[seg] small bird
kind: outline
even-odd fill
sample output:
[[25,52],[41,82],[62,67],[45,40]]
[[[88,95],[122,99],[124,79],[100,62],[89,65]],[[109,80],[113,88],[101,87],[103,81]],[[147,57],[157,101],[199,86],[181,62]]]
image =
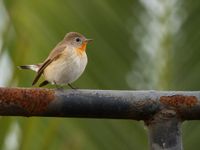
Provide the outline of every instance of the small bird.
[[71,32],[67,33],[63,40],[55,46],[55,47],[50,53],[46,60],[42,63],[31,65],[27,65],[19,66],[19,68],[24,69],[29,69],[34,71],[37,73],[31,85],[35,85],[39,79],[41,75],[44,75],[45,81],[41,82],[39,86],[40,87],[44,86],[50,83],[52,84],[59,85],[63,85],[67,84],[73,89],[75,88],[70,84],[79,78],[84,71],[87,64],[88,59],[87,61],[86,47],[88,43],[89,42],[93,40],[91,39],[87,39],[86,37],[79,33],[75,32]]

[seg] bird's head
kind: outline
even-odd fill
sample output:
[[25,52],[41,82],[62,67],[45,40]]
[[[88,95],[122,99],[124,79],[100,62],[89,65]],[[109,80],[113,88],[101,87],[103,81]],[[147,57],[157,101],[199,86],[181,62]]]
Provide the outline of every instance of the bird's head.
[[66,40],[68,44],[72,47],[78,52],[80,53],[85,52],[87,44],[93,40],[91,39],[87,39],[86,37],[79,33],[75,32],[70,32],[68,33],[67,33],[65,37],[65,42]]

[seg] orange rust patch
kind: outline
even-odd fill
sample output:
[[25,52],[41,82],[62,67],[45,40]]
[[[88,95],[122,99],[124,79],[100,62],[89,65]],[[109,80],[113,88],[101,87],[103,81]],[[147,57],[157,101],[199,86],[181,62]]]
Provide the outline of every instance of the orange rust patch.
[[80,55],[84,54],[82,53],[85,52],[87,43],[85,41],[81,46],[81,47],[77,49],[78,54]]
[[20,107],[30,114],[38,114],[46,110],[49,103],[54,100],[54,92],[53,90],[41,89],[34,89],[16,88],[0,88],[0,105],[4,107],[8,107],[13,106]]
[[173,106],[173,107],[186,106],[191,107],[197,104],[197,102],[198,102],[196,97],[194,96],[186,96],[178,95],[175,95],[171,96],[161,96],[160,98],[160,102],[166,105]]

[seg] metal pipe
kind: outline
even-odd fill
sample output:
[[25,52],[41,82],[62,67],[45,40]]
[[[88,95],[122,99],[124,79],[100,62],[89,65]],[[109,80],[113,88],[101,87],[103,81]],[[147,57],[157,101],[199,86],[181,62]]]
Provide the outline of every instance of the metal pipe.
[[148,118],[149,114],[153,114],[160,106],[153,100],[147,100],[143,92],[117,91],[90,90],[60,90],[38,89],[16,88],[0,88],[0,115],[5,116],[38,116],[61,117],[72,117],[107,118],[132,119],[140,120],[146,118]]
[[148,129],[149,137],[149,141],[151,150],[180,150],[184,149],[182,147],[181,128],[181,121],[179,117],[178,119],[176,112],[172,110],[164,110],[166,109],[162,110],[147,121],[146,122]]
[[144,120],[148,128],[149,132],[150,146],[152,150],[181,150],[182,148],[180,125],[183,120],[195,120],[200,119],[200,91],[193,92],[183,91],[126,91],[102,90],[63,90],[24,88],[0,88],[0,116],[25,116],[29,117],[31,116],[54,117],[70,117],[93,118],[104,118],[125,119]]
[[164,108],[174,110],[182,120],[189,120],[200,119],[200,92],[177,92],[169,91],[171,92],[153,91],[125,91],[103,90],[62,90],[25,88],[0,88],[0,116],[38,116],[61,117],[73,117],[106,118],[127,119],[142,120],[146,120]]

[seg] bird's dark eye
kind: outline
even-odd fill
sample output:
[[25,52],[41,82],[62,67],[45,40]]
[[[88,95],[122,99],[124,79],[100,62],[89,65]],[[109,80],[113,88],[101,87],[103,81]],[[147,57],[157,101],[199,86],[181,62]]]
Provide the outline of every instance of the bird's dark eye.
[[76,38],[76,42],[81,42],[81,39],[80,38]]

